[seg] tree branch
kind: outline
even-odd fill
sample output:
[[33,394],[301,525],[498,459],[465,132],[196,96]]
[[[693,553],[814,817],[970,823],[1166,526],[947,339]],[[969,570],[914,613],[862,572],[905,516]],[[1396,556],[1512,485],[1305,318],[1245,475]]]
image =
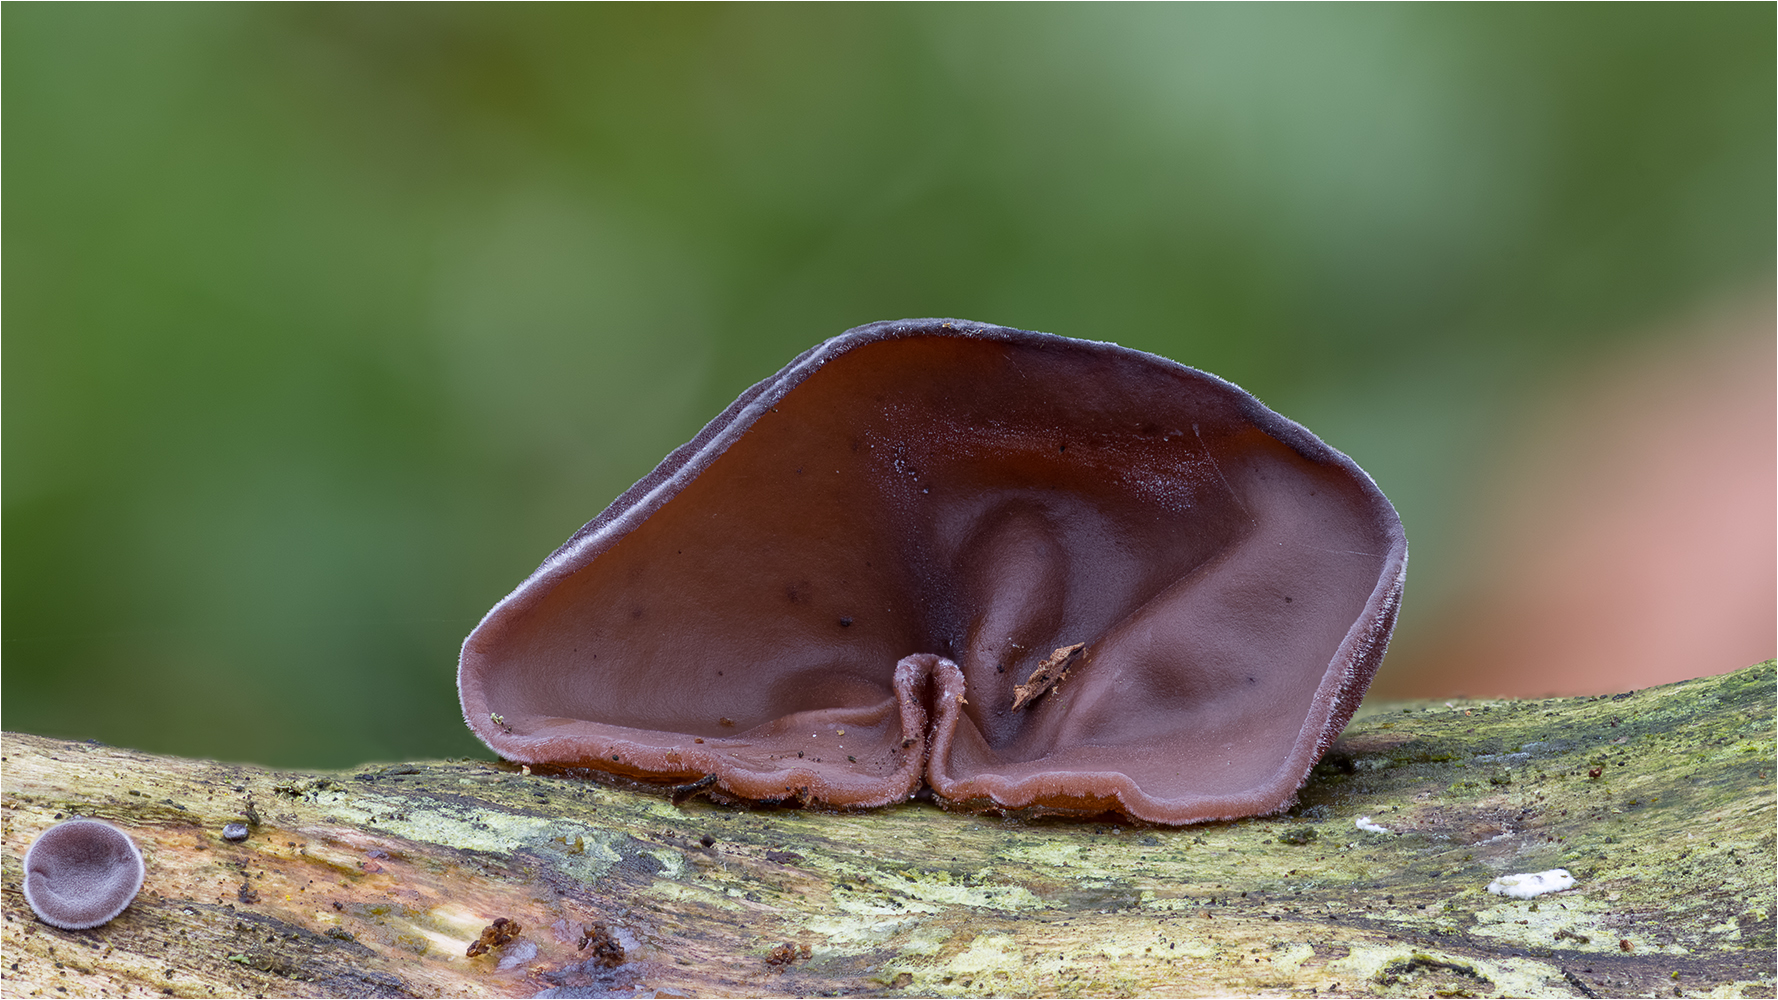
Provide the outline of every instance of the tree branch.
[[[858,813],[731,807],[474,760],[367,766],[346,772],[302,773],[152,755],[12,733],[3,737],[3,933],[7,995],[292,995],[296,996],[881,994],[886,995],[1510,995],[1514,996],[1773,995],[1774,663],[1726,675],[1604,698],[1388,704],[1361,711],[1285,816],[1167,830],[1118,823],[951,814],[923,802]],[[117,919],[91,931],[60,931],[35,919],[20,892],[27,845],[59,816],[109,819],[136,838],[150,866],[143,894]],[[1560,867],[1574,874],[1575,889],[1520,901],[1484,891],[1496,876]],[[470,958],[465,953],[498,917],[520,925],[517,935]],[[244,843],[221,838],[231,821],[252,823]]]

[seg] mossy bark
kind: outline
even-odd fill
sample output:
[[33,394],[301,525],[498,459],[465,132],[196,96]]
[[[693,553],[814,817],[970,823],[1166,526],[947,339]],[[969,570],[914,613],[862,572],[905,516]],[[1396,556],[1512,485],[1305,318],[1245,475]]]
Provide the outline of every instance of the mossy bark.
[[[367,766],[346,772],[305,773],[178,759],[10,733],[4,737],[3,990],[9,996],[900,995],[1774,996],[1774,663],[1726,675],[1604,698],[1380,704],[1361,712],[1284,816],[1181,828],[956,814],[922,802],[858,813],[729,807],[472,760]],[[95,930],[63,932],[35,920],[20,891],[26,846],[60,816],[103,817],[132,833],[149,861],[146,889],[124,915]],[[1576,888],[1526,901],[1488,894],[1493,877],[1560,867],[1575,875]],[[473,959],[464,952],[500,916],[520,924],[519,936]],[[242,844],[220,837],[229,821],[252,823]]]

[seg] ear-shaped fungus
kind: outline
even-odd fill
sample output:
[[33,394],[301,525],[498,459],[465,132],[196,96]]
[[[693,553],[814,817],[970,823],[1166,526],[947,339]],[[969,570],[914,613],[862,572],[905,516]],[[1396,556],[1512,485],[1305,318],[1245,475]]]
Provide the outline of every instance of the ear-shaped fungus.
[[129,836],[112,825],[98,820],[80,819],[56,824],[40,835],[26,853],[23,891],[30,908],[45,922],[62,929],[77,930],[95,927],[110,921],[130,905],[144,883],[145,867],[140,851]]
[[817,346],[750,390],[576,534],[488,615],[464,643],[458,685],[468,724],[495,752],[515,761],[591,767],[646,780],[689,782],[714,775],[714,792],[740,798],[872,807],[910,798],[925,779],[939,797],[962,807],[1066,813],[1115,812],[1170,825],[1281,810],[1356,708],[1386,647],[1401,594],[1407,546],[1395,509],[1355,463],[1229,383],[1153,355],[1110,345],[960,321],[914,320],[862,326]]

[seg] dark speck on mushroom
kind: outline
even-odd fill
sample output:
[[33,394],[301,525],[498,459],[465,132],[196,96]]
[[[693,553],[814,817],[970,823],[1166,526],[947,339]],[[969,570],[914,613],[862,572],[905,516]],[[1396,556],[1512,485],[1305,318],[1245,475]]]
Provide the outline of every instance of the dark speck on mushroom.
[[[599,767],[621,750],[623,774],[671,782],[714,775],[721,795],[866,807],[932,793],[957,808],[1085,815],[1119,812],[1150,823],[1183,824],[1281,811],[1356,709],[1386,649],[1402,593],[1408,547],[1397,514],[1372,480],[1347,457],[1230,383],[1163,358],[1113,345],[956,320],[911,320],[862,326],[816,346],[752,388],[567,541],[485,617],[463,644],[458,691],[475,735],[513,762]],[[798,758],[799,745],[832,726],[849,731],[840,750]],[[1038,698],[1031,679],[1054,650],[1078,648]],[[836,607],[878,609],[868,630],[836,632]],[[599,660],[574,650],[598,635]],[[784,467],[808,467],[823,474],[783,477]],[[649,628],[623,620],[647,607]],[[1012,712],[1018,685],[1033,690]],[[696,548],[700,559],[663,559]]]
[[119,828],[98,820],[75,819],[52,826],[35,840],[25,856],[24,896],[32,909],[44,922],[70,931],[91,928],[107,923],[130,905],[143,884],[145,868],[142,856],[132,839]]

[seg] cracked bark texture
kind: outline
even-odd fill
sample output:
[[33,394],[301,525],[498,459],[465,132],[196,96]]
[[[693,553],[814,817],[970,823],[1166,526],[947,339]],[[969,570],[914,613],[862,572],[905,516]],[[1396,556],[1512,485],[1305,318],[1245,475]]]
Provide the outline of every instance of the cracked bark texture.
[[[167,757],[21,734],[3,736],[0,969],[6,996],[698,996],[739,995],[1774,996],[1774,665],[1770,660],[1730,674],[1612,696],[1539,700],[1461,700],[1367,705],[1319,765],[1287,815],[1173,829],[1118,823],[949,813],[923,802],[859,812],[733,807],[481,760],[424,761],[317,774]],[[75,814],[109,820],[134,836],[150,866],[144,891],[122,916],[92,931],[61,931],[37,921],[22,898],[22,856],[37,833]],[[1560,867],[1575,875],[1575,889],[1521,901],[1484,891],[1495,876]],[[498,917],[520,924],[517,936],[473,959],[464,953]],[[250,823],[246,842],[224,841],[224,824]]]

